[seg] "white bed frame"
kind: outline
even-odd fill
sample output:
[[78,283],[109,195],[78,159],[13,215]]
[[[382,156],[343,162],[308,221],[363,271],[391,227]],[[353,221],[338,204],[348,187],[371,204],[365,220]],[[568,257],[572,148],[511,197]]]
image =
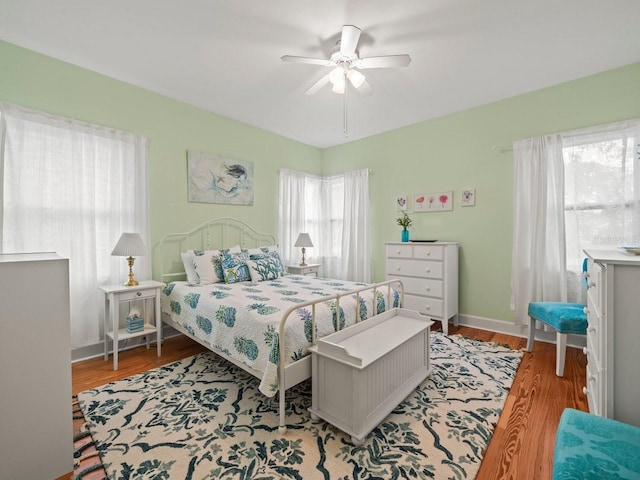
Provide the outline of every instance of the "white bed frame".
[[[276,244],[274,235],[258,232],[246,223],[227,217],[223,217],[210,220],[188,232],[168,234],[159,241],[158,250],[161,264],[160,277],[162,282],[185,280],[186,276],[180,255],[180,253],[191,249],[206,250],[228,248],[238,244],[243,248],[254,248]],[[279,328],[279,352],[285,352],[285,326],[291,314],[303,307],[310,306],[312,313],[312,344],[316,344],[315,308],[318,303],[335,300],[338,308],[342,297],[356,295],[355,310],[355,319],[359,322],[359,297],[363,291],[372,290],[374,300],[377,289],[386,289],[387,305],[392,305],[392,284],[399,289],[402,303],[404,299],[404,290],[401,280],[394,279],[379,283],[367,285],[357,289],[293,305],[283,313]],[[285,413],[286,409],[285,396],[286,390],[311,377],[311,355],[306,356],[286,366],[282,354],[278,363],[279,429],[280,433],[286,432]],[[192,335],[163,312],[162,321],[257,378],[262,378],[262,373],[216,349],[202,340]],[[376,302],[373,301],[375,315]]]

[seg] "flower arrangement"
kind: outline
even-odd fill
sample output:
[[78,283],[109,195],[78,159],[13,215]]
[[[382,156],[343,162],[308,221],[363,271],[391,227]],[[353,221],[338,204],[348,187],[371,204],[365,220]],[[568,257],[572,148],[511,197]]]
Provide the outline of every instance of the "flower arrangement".
[[412,223],[412,220],[406,212],[403,212],[401,216],[397,218],[397,223],[398,225],[403,227],[405,231]]

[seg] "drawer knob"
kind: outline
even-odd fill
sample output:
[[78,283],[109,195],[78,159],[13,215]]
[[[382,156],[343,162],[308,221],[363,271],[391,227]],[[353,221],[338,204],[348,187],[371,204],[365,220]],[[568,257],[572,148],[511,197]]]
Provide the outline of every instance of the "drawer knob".
[[588,382],[591,383],[591,382],[595,382],[596,379],[595,376],[591,375],[593,376],[589,376]]
[[588,353],[587,347],[583,347],[583,349],[582,350],[585,355],[589,354]]
[[426,253],[426,256],[430,256],[431,254],[430,250],[429,252],[428,250]]
[[427,293],[428,292],[432,289],[428,286],[426,288]]
[[136,293],[137,296],[141,296],[142,294],[143,293],[139,291],[137,292]]
[[589,310],[588,307],[584,307],[583,309],[583,313],[587,314],[587,315],[589,314]]
[[401,271],[401,267],[398,265],[396,268],[397,271]]
[[589,390],[588,390],[586,386],[584,387],[583,387],[582,391],[584,395],[588,395]]
[[400,255],[401,254],[401,250],[399,248],[396,253],[398,254],[396,255]]
[[596,283],[592,281],[591,282],[590,281],[588,285],[591,289],[591,287],[595,287],[596,285]]
[[431,272],[430,268],[426,268],[425,271],[426,273],[430,273]]
[[596,332],[596,328],[594,327],[590,327],[589,330],[589,332],[594,333]]
[[589,278],[590,277],[590,273],[587,271],[586,270],[583,274],[583,275],[585,278]]

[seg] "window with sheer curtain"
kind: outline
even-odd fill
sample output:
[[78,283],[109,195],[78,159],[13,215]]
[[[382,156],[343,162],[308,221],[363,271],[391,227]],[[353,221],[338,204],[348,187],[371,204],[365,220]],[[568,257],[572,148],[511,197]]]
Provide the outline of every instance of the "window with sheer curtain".
[[514,228],[512,266],[512,307],[515,311],[515,323],[528,323],[527,308],[529,301],[564,301],[585,303],[585,292],[581,276],[585,248],[614,248],[640,242],[640,121],[636,120],[593,127],[514,142]]
[[[70,275],[71,337],[72,349],[100,343],[103,334],[100,330],[104,302],[97,285],[122,283],[126,279],[127,265],[123,257],[111,257],[111,252],[122,232],[139,232],[149,249],[147,198],[146,161],[147,142],[145,138],[128,133],[35,111],[5,103],[0,104],[0,253],[51,251],[69,259]],[[142,279],[150,277],[149,256],[136,259],[136,277]]]
[[586,129],[563,137],[563,150],[565,196],[566,262],[569,275],[569,300],[578,301],[584,296],[580,283],[584,248],[617,248],[624,245],[640,245],[640,123],[623,123],[602,128]]
[[340,279],[371,282],[370,251],[370,224],[368,170],[358,170],[328,177],[321,177],[296,171],[283,169],[280,174],[279,200],[280,204],[279,219],[279,244],[284,263],[293,264],[300,262],[300,249],[293,246],[300,232],[308,232],[314,244],[313,248],[306,250],[307,263],[316,262],[322,265],[320,272],[322,276]]

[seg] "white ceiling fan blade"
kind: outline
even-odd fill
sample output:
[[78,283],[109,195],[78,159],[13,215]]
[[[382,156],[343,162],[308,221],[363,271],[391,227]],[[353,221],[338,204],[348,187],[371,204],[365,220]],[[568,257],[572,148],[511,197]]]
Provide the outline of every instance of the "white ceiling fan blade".
[[285,55],[280,58],[284,62],[298,63],[309,64],[324,66],[331,66],[335,64],[331,61],[326,59],[319,59],[307,57]]
[[340,53],[345,57],[351,57],[355,55],[356,48],[360,37],[361,31],[359,28],[352,25],[344,25],[342,31],[341,39],[340,44]]
[[329,74],[328,74],[324,76],[310,87],[306,92],[305,90],[305,95],[313,95],[328,83],[329,83]]
[[366,80],[365,80],[359,85],[361,86],[356,87],[357,91],[362,95],[367,96],[372,94],[374,90]]
[[399,55],[393,55],[373,57],[363,58],[357,61],[355,65],[358,69],[379,68],[406,67],[411,63],[411,57],[407,54],[403,54]]

